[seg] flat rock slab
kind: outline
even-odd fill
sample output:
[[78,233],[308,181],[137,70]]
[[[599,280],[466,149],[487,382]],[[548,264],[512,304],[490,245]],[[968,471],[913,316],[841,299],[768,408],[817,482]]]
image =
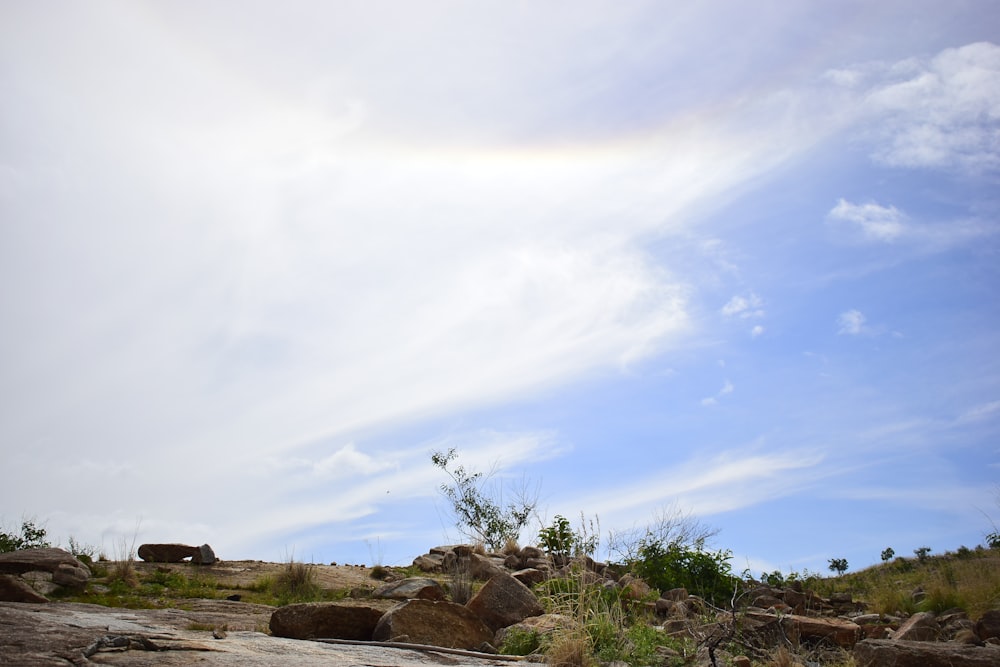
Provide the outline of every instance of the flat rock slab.
[[[0,664],[21,665],[25,667],[81,665],[116,665],[127,667],[197,665],[235,667],[271,667],[276,664],[289,667],[348,667],[352,665],[366,665],[372,667],[421,667],[429,665],[447,665],[451,667],[508,667],[513,663],[496,659],[450,655],[436,652],[374,646],[326,644],[274,637],[250,630],[233,629],[256,623],[266,626],[272,607],[208,600],[195,602],[191,611],[175,609],[136,610],[110,608],[86,604],[56,602],[41,605],[0,601]],[[223,639],[214,639],[211,629],[189,629],[208,624],[229,625]],[[88,660],[83,653],[103,639],[106,646],[95,650]],[[116,642],[128,645],[115,647]]]

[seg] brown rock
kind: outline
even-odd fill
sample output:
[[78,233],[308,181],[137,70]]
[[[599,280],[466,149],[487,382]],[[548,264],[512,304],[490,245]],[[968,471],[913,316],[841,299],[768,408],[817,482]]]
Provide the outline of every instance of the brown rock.
[[986,641],[988,639],[996,637],[1000,637],[1000,610],[991,610],[984,613],[982,617],[975,623],[975,631],[980,640]]
[[9,575],[0,575],[0,601],[32,603],[44,603],[49,601],[47,598],[37,592],[26,582],[16,577]]
[[890,640],[863,640],[855,646],[853,656],[857,667],[953,667],[957,665],[964,667],[995,667],[1000,664],[1000,647],[987,645],[982,647],[948,642],[925,642]]
[[483,556],[472,552],[469,557],[469,572],[473,579],[483,581],[487,581],[493,577],[506,572],[505,571],[501,560],[499,563],[489,556]]
[[670,600],[677,602],[681,602],[687,600],[689,596],[689,594],[686,588],[682,587],[671,589],[661,594],[661,599]]
[[891,638],[895,640],[920,641],[934,641],[938,640],[939,628],[933,612],[920,612],[912,616],[908,619],[893,633]]
[[834,618],[813,617],[794,615],[781,616],[781,625],[784,631],[794,643],[806,642],[829,641],[834,643],[843,648],[852,648],[859,639],[861,632],[861,627],[850,621]]
[[410,600],[399,604],[385,613],[378,622],[372,634],[373,639],[377,641],[388,641],[405,634],[410,642],[437,646],[475,650],[485,642],[493,642],[494,634],[476,614],[464,606],[446,601]]
[[488,581],[472,599],[465,606],[479,616],[494,633],[501,628],[520,622],[526,618],[543,614],[544,610],[531,590],[517,579],[507,574],[499,574]]
[[181,544],[142,544],[137,551],[138,555],[143,561],[150,562],[159,562],[174,563],[181,562],[189,558],[194,558],[196,554],[200,555],[198,547]]
[[424,572],[441,572],[444,559],[443,554],[431,554],[419,556],[413,560],[413,565]]
[[90,569],[70,553],[64,550],[56,548],[42,548],[0,553],[0,573],[13,574],[20,574],[32,571],[42,571],[52,573],[54,583],[64,586],[75,587],[83,587],[90,577]]
[[580,624],[576,620],[569,616],[558,614],[543,614],[538,616],[529,617],[518,623],[498,630],[496,634],[496,646],[501,645],[509,633],[515,629],[524,632],[532,632],[542,636],[549,636],[558,631],[576,628]]
[[383,615],[397,604],[390,601],[369,600],[371,601],[351,601],[292,604],[276,609],[270,618],[269,627],[274,636],[296,639],[311,639],[320,638],[343,639],[370,641],[376,626]]
[[372,593],[372,597],[379,598],[401,600],[416,599],[439,600],[445,599],[445,593],[441,585],[433,579],[418,577],[411,577],[387,584],[379,588]]

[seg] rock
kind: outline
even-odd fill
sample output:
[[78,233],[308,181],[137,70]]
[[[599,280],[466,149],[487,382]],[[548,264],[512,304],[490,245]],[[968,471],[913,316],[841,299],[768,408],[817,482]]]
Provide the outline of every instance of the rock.
[[441,554],[428,554],[426,555],[419,556],[413,560],[413,566],[424,572],[433,573],[442,571],[442,565],[445,557]]
[[851,649],[860,638],[861,628],[853,622],[835,618],[828,618],[793,615],[781,616],[781,626],[787,636],[796,644],[804,642],[811,643],[822,641],[828,641],[834,643],[843,648]]
[[474,612],[462,605],[446,601],[411,600],[399,604],[385,613],[378,622],[372,635],[375,641],[388,641],[403,635],[409,636],[409,642],[438,646],[473,650],[485,642],[493,642],[494,634]]
[[26,582],[16,577],[9,575],[0,575],[0,601],[31,603],[41,603],[50,602],[47,598],[36,591]]
[[680,587],[682,588],[677,588],[671,589],[661,594],[661,599],[669,600],[677,602],[681,602],[687,600],[689,596],[689,594],[686,588]]
[[536,633],[542,636],[549,636],[558,631],[573,629],[579,626],[578,622],[570,616],[558,614],[544,614],[537,616],[529,617],[520,622],[498,630],[496,634],[496,645],[502,645],[508,633],[515,631],[530,633]]
[[862,640],[855,646],[853,654],[856,667],[952,667],[959,664],[965,667],[995,667],[1000,664],[1000,647],[987,645],[982,647],[948,642],[924,642],[893,640]]
[[732,661],[732,667],[751,667],[751,661],[748,657],[744,656],[735,656]]
[[980,640],[985,641],[991,638],[1000,637],[1000,610],[991,610],[984,613],[982,617],[977,621],[974,628],[976,633]]
[[208,544],[204,544],[197,548],[197,551],[192,557],[191,563],[206,565],[212,565],[217,561],[216,556],[212,548]]
[[405,600],[412,599],[445,600],[445,593],[441,585],[433,579],[420,577],[411,577],[387,584],[377,589],[372,593],[372,597],[386,599]]
[[546,559],[545,553],[537,547],[531,546],[524,546],[518,554],[522,561],[525,562],[530,559]]
[[384,614],[396,605],[396,602],[369,600],[367,601],[347,601],[292,604],[276,609],[270,618],[269,627],[274,636],[298,639],[331,638],[370,641],[376,626]]
[[[254,628],[265,628],[273,609],[264,606],[213,600],[192,602],[194,609],[127,609],[75,603],[33,605],[20,603],[0,602],[0,665],[27,667],[83,665],[115,665],[119,667],[158,667],[196,664],[205,667],[354,667],[358,665],[405,667],[427,667],[445,664],[464,667],[510,667],[512,663],[489,657],[452,657],[420,651],[363,644],[349,645],[304,641],[268,635]],[[225,628],[226,639],[213,640],[213,629],[195,630],[192,625],[209,628]],[[92,647],[96,652],[88,660],[82,653]]]
[[540,570],[533,568],[526,568],[517,571],[512,574],[513,577],[530,588],[545,581],[548,577],[546,573]]
[[933,612],[921,612],[915,614],[905,621],[900,628],[893,633],[891,638],[895,640],[920,641],[934,641],[938,640],[939,628]]
[[90,570],[70,553],[64,550],[56,548],[42,548],[0,553],[0,573],[11,574],[20,574],[33,571],[51,572],[53,582],[59,585],[76,588],[83,588],[90,577]]
[[501,573],[490,579],[465,606],[483,620],[493,633],[500,629],[522,621],[526,618],[543,614],[544,610],[536,597],[529,588],[511,575]]
[[622,591],[623,595],[633,600],[640,600],[645,598],[651,594],[651,588],[646,582],[640,578],[627,574],[620,579],[618,583]]
[[472,553],[469,557],[469,572],[473,579],[483,581],[487,581],[495,576],[506,572],[502,565],[502,561],[498,564],[494,559],[488,556],[482,556],[478,554]]
[[194,558],[196,554],[200,554],[198,547],[181,544],[142,544],[137,551],[138,555],[143,561],[150,562],[156,562],[177,563],[189,558]]

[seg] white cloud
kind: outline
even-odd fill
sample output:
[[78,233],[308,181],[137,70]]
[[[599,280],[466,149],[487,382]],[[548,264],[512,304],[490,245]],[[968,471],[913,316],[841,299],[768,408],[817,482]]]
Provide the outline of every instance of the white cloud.
[[[880,80],[869,89],[864,104],[880,118],[879,143],[874,155],[877,160],[890,166],[913,167],[957,167],[974,170],[995,169],[1000,167],[1000,46],[987,42],[980,42],[942,51],[930,60],[913,59],[899,62],[879,73]],[[854,78],[840,75],[839,79],[854,86]]]
[[837,320],[838,328],[838,334],[855,335],[859,335],[869,330],[866,324],[866,318],[860,311],[852,309],[844,312],[839,315]]
[[842,198],[827,216],[831,219],[853,223],[859,227],[866,239],[888,242],[894,241],[907,231],[904,225],[905,215],[894,206],[885,207],[875,203],[854,204]]
[[992,418],[1000,413],[1000,400],[990,402],[977,405],[964,412],[958,419],[959,423],[984,421]]
[[735,295],[723,306],[720,312],[727,317],[737,317],[745,319],[764,317],[765,313],[762,307],[763,303],[762,299],[751,291],[748,295]]
[[755,325],[751,330],[751,336],[754,338],[761,336],[765,332],[765,328],[760,325]]

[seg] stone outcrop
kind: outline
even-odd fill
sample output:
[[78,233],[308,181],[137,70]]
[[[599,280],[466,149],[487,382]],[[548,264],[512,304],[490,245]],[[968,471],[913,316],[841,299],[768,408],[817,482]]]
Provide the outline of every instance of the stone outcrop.
[[60,548],[40,548],[0,553],[0,574],[23,575],[34,572],[49,573],[51,583],[56,586],[77,589],[84,587],[91,576],[89,568],[70,553]]
[[368,641],[372,639],[375,628],[382,616],[397,604],[390,601],[372,600],[368,601],[348,601],[292,604],[278,608],[270,617],[269,628],[274,636],[298,639],[313,639],[317,638],[344,639]]
[[493,641],[494,634],[476,614],[464,606],[446,601],[411,600],[399,604],[384,614],[374,629],[372,637],[377,641],[399,641],[462,649],[477,650]]
[[387,584],[377,589],[372,593],[372,597],[386,599],[405,600],[414,599],[441,600],[445,599],[445,591],[436,580],[422,577],[411,577]]
[[499,629],[519,622],[529,617],[543,614],[544,610],[533,592],[516,578],[506,573],[500,573],[489,580],[465,606],[472,611],[495,633]]
[[853,656],[857,667],[953,667],[959,665],[963,667],[995,667],[1000,664],[1000,647],[991,645],[979,646],[950,642],[936,642],[893,640],[862,640],[854,647]]
[[211,547],[206,544],[197,547],[183,544],[172,543],[170,544],[144,544],[140,546],[137,553],[142,560],[148,562],[175,563],[182,562],[190,558],[192,563],[209,565],[215,563],[216,557]]

